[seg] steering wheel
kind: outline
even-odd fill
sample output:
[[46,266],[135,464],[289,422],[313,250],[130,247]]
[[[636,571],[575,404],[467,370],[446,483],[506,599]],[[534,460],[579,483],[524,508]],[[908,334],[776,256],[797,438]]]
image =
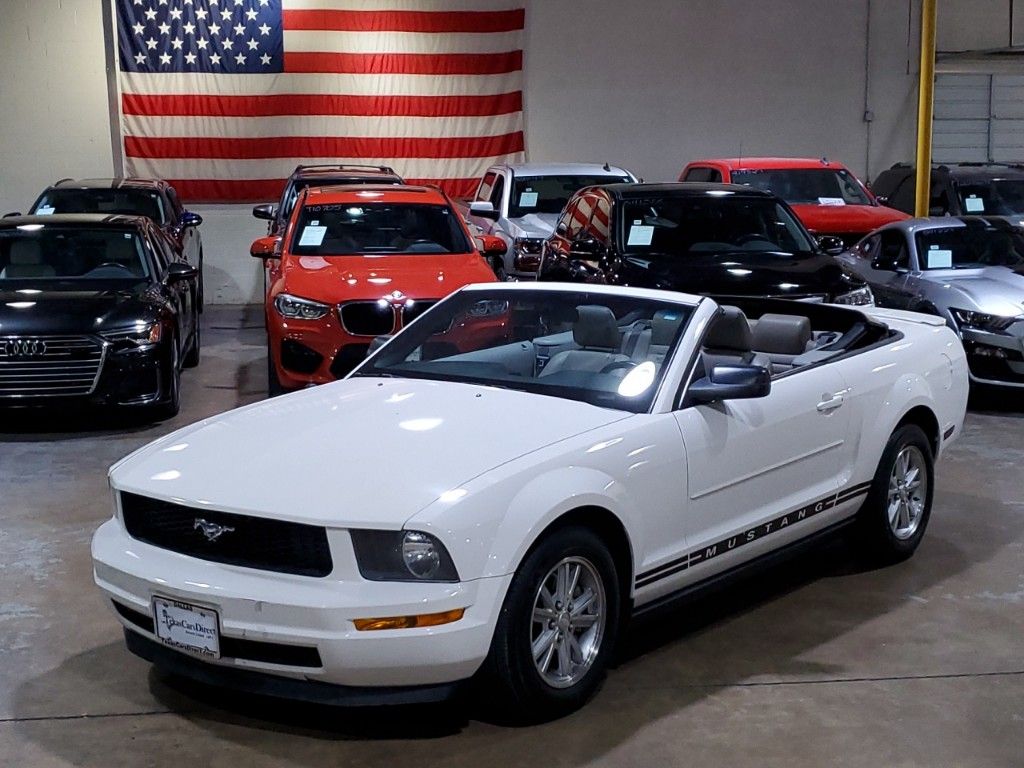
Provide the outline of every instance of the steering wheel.
[[605,374],[610,373],[616,370],[628,368],[633,368],[639,363],[636,363],[631,360],[623,360],[621,361],[616,361],[608,364],[599,371],[600,374]]
[[772,242],[766,235],[758,233],[749,233],[738,237],[735,241],[735,245],[743,245],[749,242],[761,240],[760,241]]
[[131,273],[133,271],[122,264],[115,262],[103,262],[89,271],[91,272],[99,270],[106,268],[112,268],[121,270],[127,272]]

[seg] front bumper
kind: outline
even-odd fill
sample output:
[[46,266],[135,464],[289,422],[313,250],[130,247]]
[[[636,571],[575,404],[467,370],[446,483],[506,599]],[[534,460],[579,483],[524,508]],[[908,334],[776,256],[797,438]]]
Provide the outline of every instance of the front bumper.
[[[359,576],[347,531],[330,531],[335,570],[326,578],[295,576],[209,562],[154,547],[131,538],[116,519],[104,523],[93,537],[94,580],[107,597],[122,608],[114,612],[126,630],[164,648],[144,620],[152,620],[152,600],[155,595],[212,608],[218,612],[224,657],[216,660],[203,659],[169,648],[153,660],[184,657],[191,667],[242,670],[291,680],[370,688],[424,686],[452,683],[472,677],[486,657],[510,576],[482,579],[453,584],[386,583],[365,581]],[[436,627],[357,632],[353,619],[442,612],[465,607],[463,619]],[[321,665],[293,662],[279,652],[282,647],[308,651]],[[264,649],[226,656],[229,647]]]
[[[972,382],[1007,387],[1024,388],[1024,336],[1007,333],[993,333],[964,327],[961,332]],[[1018,330],[1024,334],[1024,321],[1011,326],[1011,330]]]

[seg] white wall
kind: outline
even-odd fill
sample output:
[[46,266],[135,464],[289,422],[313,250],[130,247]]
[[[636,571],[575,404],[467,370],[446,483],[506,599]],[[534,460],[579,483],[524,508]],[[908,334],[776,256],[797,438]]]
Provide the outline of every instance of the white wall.
[[[525,94],[528,150],[533,160],[606,160],[627,165],[648,179],[674,179],[687,160],[708,155],[757,154],[824,155],[847,162],[857,173],[873,175],[897,160],[910,159],[914,141],[919,0],[773,0],[709,0],[700,3],[675,0],[524,0],[527,6]],[[60,177],[107,176],[112,170],[101,0],[4,0],[0,39],[0,211],[23,210],[45,185]],[[260,266],[248,256],[248,243],[265,230],[245,206],[196,206],[206,220],[203,228],[210,302],[258,301],[262,290]],[[939,48],[945,50],[1006,45],[1011,37],[1010,10],[1013,5],[1013,27],[1024,29],[1024,0],[941,0]],[[864,122],[865,92],[874,121]]]

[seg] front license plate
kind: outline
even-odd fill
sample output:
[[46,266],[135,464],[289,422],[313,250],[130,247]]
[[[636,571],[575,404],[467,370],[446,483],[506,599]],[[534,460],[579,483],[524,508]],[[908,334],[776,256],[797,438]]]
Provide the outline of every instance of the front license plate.
[[218,614],[214,610],[160,597],[153,597],[153,609],[155,632],[158,638],[166,645],[210,658],[220,659],[219,630]]

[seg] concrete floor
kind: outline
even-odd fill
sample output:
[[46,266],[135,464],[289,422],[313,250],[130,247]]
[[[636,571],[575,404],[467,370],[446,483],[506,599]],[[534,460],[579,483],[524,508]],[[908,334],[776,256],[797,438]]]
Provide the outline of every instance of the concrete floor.
[[1024,766],[1024,417],[1005,401],[985,396],[969,416],[965,434],[940,465],[931,527],[916,558],[896,567],[873,571],[861,565],[842,542],[728,591],[632,629],[619,664],[596,699],[577,715],[535,728],[511,728],[479,720],[472,707],[456,705],[379,711],[338,711],[236,697],[165,679],[123,649],[120,629],[92,583],[88,548],[91,533],[110,513],[105,468],[122,455],[177,426],[265,396],[263,323],[258,311],[213,310],[206,314],[202,365],[184,375],[182,415],[157,427],[110,429],[84,419],[73,427],[0,413],[0,766],[239,766],[667,766]]

